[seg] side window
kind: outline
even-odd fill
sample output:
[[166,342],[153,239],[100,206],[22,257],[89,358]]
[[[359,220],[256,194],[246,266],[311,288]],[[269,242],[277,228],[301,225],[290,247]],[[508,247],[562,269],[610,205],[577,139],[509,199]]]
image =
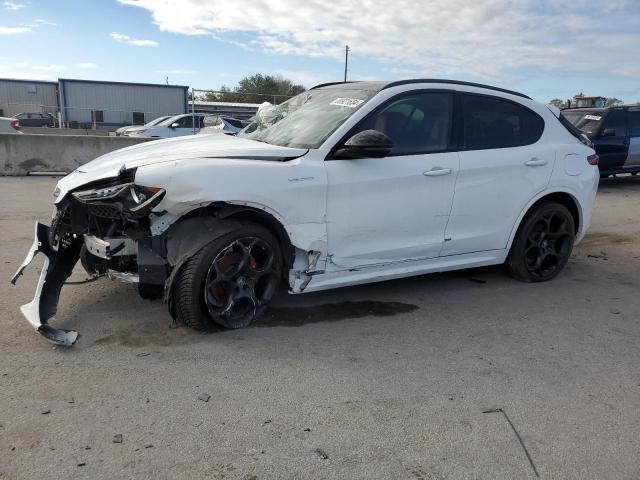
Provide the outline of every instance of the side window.
[[452,94],[441,92],[415,94],[391,101],[379,110],[368,116],[358,127],[356,132],[373,129],[382,132],[390,138],[393,144],[390,156],[440,152],[448,149],[450,144],[453,103]]
[[619,109],[611,109],[607,114],[604,120],[601,129],[601,133],[606,129],[610,129],[614,132],[613,136],[621,136],[625,137],[627,134],[626,115],[626,111]]
[[179,124],[179,128],[193,128],[192,117],[191,115],[183,117],[178,121]]
[[464,135],[464,149],[471,150],[516,147],[535,143],[542,135],[544,128],[544,122],[541,117],[525,107],[512,102],[494,97],[463,94],[462,98]]
[[631,137],[640,137],[640,110],[629,110],[629,128]]

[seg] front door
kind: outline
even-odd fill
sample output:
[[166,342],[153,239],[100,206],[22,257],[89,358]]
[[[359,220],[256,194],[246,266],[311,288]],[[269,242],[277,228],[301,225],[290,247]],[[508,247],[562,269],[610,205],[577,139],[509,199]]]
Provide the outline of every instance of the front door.
[[437,257],[442,247],[445,229],[449,215],[459,163],[458,152],[450,151],[453,113],[453,95],[448,92],[436,92],[414,93],[391,99],[363,120],[350,135],[366,130],[375,129],[385,133],[394,144],[390,155],[384,158],[367,158],[331,160],[325,162],[328,178],[327,223],[329,262],[336,269],[361,267]]
[[178,127],[174,128],[169,128],[168,136],[172,137],[179,136],[191,135],[194,133],[193,124],[193,120],[195,120],[196,127],[195,131],[196,135],[200,129],[200,122],[202,121],[202,117],[197,115],[194,116],[188,115],[183,117],[178,120]]

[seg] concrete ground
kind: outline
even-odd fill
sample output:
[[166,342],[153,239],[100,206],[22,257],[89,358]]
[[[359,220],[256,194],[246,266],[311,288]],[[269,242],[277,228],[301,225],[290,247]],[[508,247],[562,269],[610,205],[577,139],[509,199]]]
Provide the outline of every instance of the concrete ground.
[[[184,328],[168,329],[169,316],[161,302],[140,300],[134,287],[105,281],[64,287],[56,326],[78,329],[82,335],[73,349],[54,348],[32,331],[17,309],[31,298],[41,260],[35,262],[15,288],[7,283],[32,241],[33,220],[49,220],[55,178],[0,178],[0,229],[3,247],[0,257],[0,473],[0,478],[306,479],[347,478],[372,479],[536,479],[536,473],[514,431],[519,434],[541,479],[638,479],[640,471],[640,176],[602,182],[591,230],[560,277],[546,284],[524,284],[510,279],[494,268],[426,276],[300,296],[280,295],[269,316],[250,329],[205,335]],[[79,268],[72,280],[85,278]]]

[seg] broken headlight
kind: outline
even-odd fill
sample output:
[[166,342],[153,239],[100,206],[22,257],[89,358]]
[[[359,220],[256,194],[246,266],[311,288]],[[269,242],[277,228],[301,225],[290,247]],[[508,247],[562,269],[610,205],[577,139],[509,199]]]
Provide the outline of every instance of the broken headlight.
[[150,187],[138,185],[131,183],[125,183],[123,184],[113,185],[75,192],[72,194],[79,202],[89,204],[98,202],[103,203],[117,202],[123,209],[135,213],[145,212],[156,206],[162,199],[165,193],[164,189],[157,187]]

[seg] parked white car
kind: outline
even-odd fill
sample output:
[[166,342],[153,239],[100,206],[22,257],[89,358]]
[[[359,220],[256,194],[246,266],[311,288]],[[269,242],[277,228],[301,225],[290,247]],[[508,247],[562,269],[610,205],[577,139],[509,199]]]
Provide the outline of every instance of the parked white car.
[[19,134],[24,133],[20,131],[20,126],[19,122],[16,118],[4,117],[0,117],[0,133]]
[[155,126],[171,117],[165,114],[165,116],[161,116],[143,125],[133,125],[125,126],[118,128],[115,132],[116,136],[129,136],[132,132],[146,129]]
[[559,112],[515,92],[477,84],[442,80],[326,84],[294,97],[253,122],[237,136],[211,135],[144,143],[104,155],[61,179],[54,194],[56,211],[50,227],[37,222],[33,247],[13,279],[14,283],[37,251],[46,257],[33,302],[20,307],[27,320],[50,341],[71,346],[78,333],[55,329],[46,323],[55,313],[61,288],[79,258],[88,274],[138,283],[141,296],[164,295],[172,315],[189,326],[204,330],[246,327],[263,312],[281,283],[293,294],[416,275],[504,263],[513,277],[530,283],[553,279],[565,267],[573,247],[588,229],[598,182],[597,156],[582,135],[559,121]]
[[[197,113],[193,114],[186,114],[176,115],[168,118],[156,125],[146,128],[144,128],[130,132],[127,136],[154,138],[165,138],[174,137],[197,134],[204,125],[204,118],[210,114]],[[193,127],[195,119],[195,130]]]

